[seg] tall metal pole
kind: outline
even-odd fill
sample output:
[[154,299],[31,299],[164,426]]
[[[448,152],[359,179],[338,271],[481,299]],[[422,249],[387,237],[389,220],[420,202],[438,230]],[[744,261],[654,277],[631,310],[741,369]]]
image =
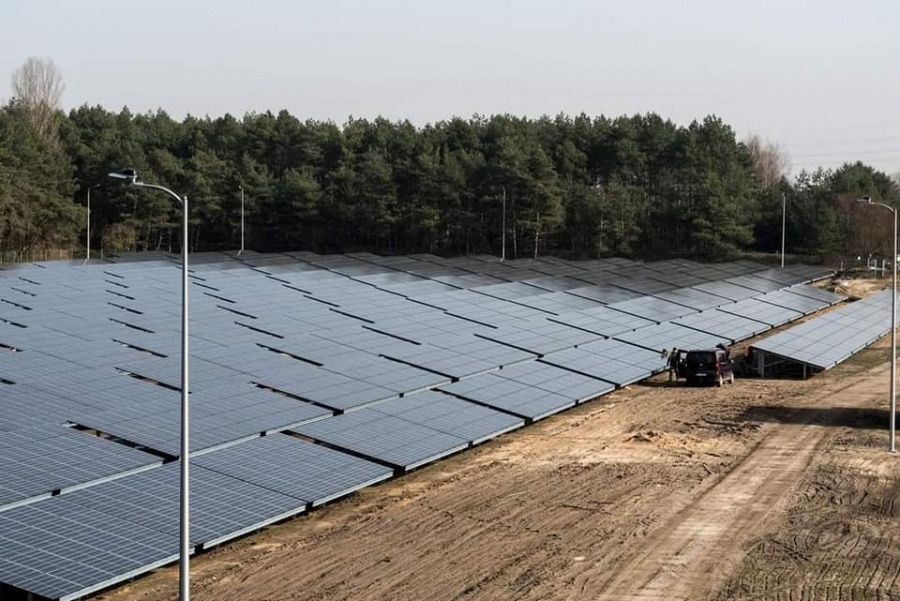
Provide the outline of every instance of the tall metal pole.
[[139,180],[135,171],[131,169],[118,173],[111,173],[110,177],[129,181],[132,185],[159,190],[168,193],[180,203],[182,208],[182,282],[181,349],[181,392],[180,465],[180,540],[179,563],[179,601],[190,601],[190,544],[189,463],[190,457],[189,432],[189,303],[188,254],[189,246],[188,229],[189,207],[187,196],[181,197],[173,191],[160,185],[145,183]]
[[86,201],[87,208],[86,237],[86,257],[85,262],[90,261],[90,233],[91,211],[91,190],[100,187],[102,184],[95,184],[87,187],[87,203]]
[[244,190],[243,186],[240,186],[241,194],[241,241],[239,255],[244,251],[244,197]]
[[782,233],[781,256],[781,268],[784,268],[785,262],[785,242],[786,220],[786,198],[784,193],[782,193],[783,214],[782,227]]
[[502,232],[501,236],[502,244],[501,243],[502,249],[501,262],[505,261],[506,255],[506,191],[505,186],[502,189]]
[[190,595],[189,581],[190,577],[189,558],[190,551],[189,466],[190,449],[189,444],[189,357],[188,326],[189,322],[188,303],[189,290],[188,269],[188,199],[186,194],[182,199],[182,306],[181,417],[180,482],[180,548],[179,597],[181,601],[189,601]]
[[87,212],[86,235],[86,262],[90,260],[90,215],[91,211],[90,202],[90,198],[91,188],[94,186],[89,186],[87,190]]
[[897,347],[896,340],[897,322],[897,269],[898,247],[898,212],[896,207],[883,203],[873,202],[870,196],[857,197],[857,201],[886,208],[892,212],[893,222],[893,229],[892,286],[891,309],[891,353],[889,398],[890,412],[889,420],[890,436],[889,450],[896,453],[896,387]]
[[891,336],[890,397],[890,452],[896,452],[896,377],[897,355],[896,335],[897,301],[897,263],[898,251],[897,247],[898,223],[898,218],[897,209],[893,207],[888,207],[892,209],[894,221],[893,226],[893,252],[892,263],[893,267],[892,286]]

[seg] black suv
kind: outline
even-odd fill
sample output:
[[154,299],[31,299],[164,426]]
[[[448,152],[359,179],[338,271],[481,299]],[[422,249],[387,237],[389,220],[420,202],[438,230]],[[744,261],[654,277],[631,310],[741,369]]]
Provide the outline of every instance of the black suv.
[[687,351],[680,370],[688,385],[711,384],[723,385],[725,381],[734,383],[734,371],[733,364],[725,350],[718,349],[713,350],[695,350]]

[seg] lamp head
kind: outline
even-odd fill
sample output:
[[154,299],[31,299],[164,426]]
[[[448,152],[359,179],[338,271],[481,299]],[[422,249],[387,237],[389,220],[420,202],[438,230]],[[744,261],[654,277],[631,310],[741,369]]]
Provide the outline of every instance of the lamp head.
[[132,184],[136,183],[138,180],[137,172],[133,169],[129,168],[127,169],[123,169],[117,172],[112,172],[108,174],[108,177],[115,179],[125,180]]
[[862,203],[868,204],[872,204],[872,200],[871,196],[865,195],[867,196],[860,196],[856,198],[856,201]]

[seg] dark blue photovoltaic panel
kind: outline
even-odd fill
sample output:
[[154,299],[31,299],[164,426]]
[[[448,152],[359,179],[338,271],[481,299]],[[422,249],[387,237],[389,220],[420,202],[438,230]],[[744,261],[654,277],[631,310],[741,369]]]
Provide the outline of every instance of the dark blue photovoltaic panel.
[[651,296],[646,296],[641,298],[610,304],[609,308],[659,323],[667,321],[696,311],[698,310]]
[[[636,275],[633,277],[623,277],[615,280],[611,283],[621,288],[644,295],[652,295],[661,292],[679,287],[678,285],[665,283],[657,279],[652,279],[649,277]],[[659,274],[654,272],[649,275],[655,276]]]
[[802,317],[802,313],[782,307],[764,302],[755,298],[750,298],[731,304],[718,307],[721,311],[755,320],[773,327],[779,326]]
[[[306,504],[304,500],[269,489],[202,467],[192,460],[190,473],[191,483],[191,542],[195,545],[214,545],[306,510]],[[177,461],[160,467],[77,491],[62,497],[73,503],[164,534],[177,537],[179,532],[180,466]]]
[[624,386],[646,378],[663,369],[666,360],[661,358],[660,353],[615,340],[603,340],[551,354],[539,360],[545,363],[620,386]]
[[758,321],[714,309],[685,316],[672,321],[671,323],[707,333],[715,337],[720,341],[737,342],[769,330],[771,326]]
[[589,299],[575,295],[571,295],[560,292],[555,292],[539,295],[531,296],[527,298],[516,301],[521,304],[544,311],[550,314],[559,315],[572,311],[602,306],[598,301]]
[[716,344],[728,342],[729,338],[722,339],[716,335],[696,330],[680,325],[676,322],[669,322],[647,327],[617,335],[616,339],[659,353],[664,349],[678,348],[683,349],[702,349],[713,348]]
[[596,301],[604,304],[608,304],[628,300],[642,296],[643,294],[609,284],[597,284],[595,285],[587,286],[566,290],[565,293]]
[[297,433],[361,455],[400,468],[411,469],[469,447],[469,441],[369,409],[361,409],[356,411],[293,429]]
[[748,288],[726,281],[715,281],[696,285],[692,288],[711,294],[718,296],[731,301],[737,301],[755,297],[761,293],[759,291]]
[[822,267],[798,264],[786,266],[784,269],[789,272],[798,277],[802,282],[807,283],[823,279],[834,275],[834,270],[828,269]]
[[442,386],[440,390],[536,421],[553,414],[614,390],[614,385],[592,378],[539,362],[529,362]]
[[0,506],[9,505],[30,497],[34,497],[104,479],[116,475],[150,467],[161,463],[161,458],[60,425],[36,427],[4,432],[0,438],[0,472],[3,476],[0,486]]
[[478,337],[537,355],[541,355],[551,352],[571,347],[598,339],[601,335],[546,318],[533,318],[508,324],[478,335]]
[[398,352],[385,353],[386,358],[452,378],[460,378],[483,372],[501,366],[535,357],[533,353],[495,342],[486,338],[473,337],[464,341],[455,340],[448,343],[447,337],[436,339],[430,344]]
[[174,536],[74,503],[69,496],[64,495],[0,512],[0,581],[50,599],[77,598],[174,560],[178,552],[177,527]]
[[573,399],[578,403],[600,396],[611,390],[604,383],[591,378],[549,365],[534,361],[515,365],[491,373],[509,381],[528,385]]
[[846,300],[847,297],[812,285],[802,284],[785,289],[793,293],[818,300],[830,305]]
[[468,441],[475,444],[524,425],[522,419],[447,395],[436,392],[426,391],[372,406],[373,411],[397,417],[415,424],[424,426]]
[[775,280],[759,277],[755,274],[748,274],[730,278],[728,282],[762,293],[778,290],[786,286],[786,284],[780,283]]
[[700,311],[717,307],[731,302],[721,297],[692,288],[679,288],[674,290],[658,293],[654,295],[657,298],[678,304]]
[[752,345],[754,349],[789,359],[821,369],[830,369],[880,338],[890,331],[891,313],[891,291],[887,290],[830,312],[761,341]]
[[755,298],[764,302],[793,310],[801,313],[805,315],[815,312],[829,306],[829,303],[817,300],[806,296],[795,294],[788,289],[783,289],[764,294]]
[[566,314],[556,318],[549,318],[549,320],[601,336],[609,337],[623,332],[637,329],[656,323],[650,319],[633,315],[605,307],[594,308]]
[[[648,276],[649,279],[656,280],[677,288],[683,288],[706,282],[706,279],[695,274],[671,269],[663,269],[658,272]],[[655,296],[660,293],[654,293]]]
[[393,469],[331,449],[289,436],[274,434],[202,455],[193,460],[196,464],[241,480],[303,500],[315,506],[345,495],[359,489],[391,477]]

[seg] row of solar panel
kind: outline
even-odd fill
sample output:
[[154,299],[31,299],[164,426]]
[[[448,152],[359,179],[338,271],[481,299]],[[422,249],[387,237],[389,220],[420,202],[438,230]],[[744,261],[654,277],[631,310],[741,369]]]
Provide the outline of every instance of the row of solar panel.
[[826,370],[835,366],[890,332],[892,291],[885,290],[852,304],[835,310],[754,344],[752,349],[808,365],[816,369]]
[[[503,271],[522,269],[481,262],[504,277],[475,273],[465,274],[432,258],[403,260],[421,270],[442,272],[446,282],[410,279],[409,274],[389,273],[372,259],[302,255],[295,257],[251,257],[252,269],[235,268],[233,260],[210,263],[192,273],[192,357],[193,449],[207,451],[194,457],[196,479],[208,481],[205,469],[263,490],[244,490],[249,497],[274,492],[289,498],[260,502],[260,512],[226,511],[214,504],[199,518],[195,544],[207,546],[365,485],[398,470],[410,469],[647,376],[662,366],[651,339],[642,346],[620,340],[607,340],[587,314],[585,328],[550,319],[567,319],[573,307],[601,310],[597,299],[570,294],[576,301],[550,302],[543,290],[584,291],[590,288],[532,273],[545,265],[530,265],[527,277]],[[98,430],[168,456],[178,455],[178,296],[169,263],[76,270],[76,278],[61,278],[58,266],[48,274],[14,274],[24,300],[0,315],[13,315],[0,330],[0,342],[23,350],[0,357],[0,377],[10,373],[13,413],[22,413],[7,426],[19,470],[17,487],[2,488],[7,510],[1,511],[0,532],[20,532],[21,556],[0,558],[0,580],[49,597],[77,596],[173,559],[172,540],[142,555],[140,568],[112,556],[100,572],[82,568],[99,528],[80,534],[66,530],[59,544],[65,560],[47,564],[39,543],[70,511],[101,512],[108,532],[134,533],[130,540],[141,540],[140,528],[159,526],[157,532],[174,538],[176,526],[174,463],[159,467],[162,458],[65,428],[56,436],[61,420]],[[331,492],[300,494],[310,480],[328,479],[306,468],[322,459],[295,457],[297,440],[279,433],[258,439],[260,433],[288,430],[348,451],[352,456],[309,444],[378,469],[378,475],[354,472],[344,464],[330,466],[343,479]],[[661,306],[680,315],[689,293],[675,292],[663,306],[641,300],[630,309],[647,317],[607,308],[606,314],[617,335],[657,323]],[[705,343],[722,337],[679,326],[666,333],[654,329],[652,340]],[[600,273],[561,263],[562,268],[581,277],[610,281]],[[300,480],[287,491],[257,478],[268,472],[278,481]],[[194,505],[222,498],[223,490],[196,494]],[[115,545],[113,555],[130,556],[127,536]],[[47,489],[65,494],[15,507],[18,503],[49,494]],[[57,422],[42,429],[30,429],[49,413]],[[48,476],[37,484],[27,477],[36,466]],[[31,446],[36,437],[55,441],[51,448]],[[642,281],[631,287],[658,288],[658,280]],[[97,304],[116,317],[97,318]],[[101,518],[92,512],[85,522],[100,525]],[[292,450],[267,447],[279,439]],[[68,480],[53,479],[58,471],[73,474]],[[448,394],[415,391],[436,387]],[[104,506],[92,494],[113,500]],[[794,284],[810,274],[789,276]],[[756,267],[735,267],[742,275]],[[714,307],[708,293],[702,306]],[[226,478],[223,488],[238,486]]]
[[[347,345],[334,344],[330,355],[340,358],[340,364],[309,365],[301,362],[289,367],[271,366],[269,358],[253,369],[244,361],[237,370],[233,360],[222,365],[203,359],[206,349],[194,350],[193,371],[195,407],[199,407],[192,450],[208,449],[274,429],[288,427],[387,398],[438,385],[454,378],[499,366],[496,356],[455,373],[437,375],[431,372],[455,368],[455,358],[433,350],[430,357],[416,348],[389,358],[416,361],[417,369],[395,361],[386,373],[383,365],[368,364],[371,378],[394,381],[393,391],[354,378],[366,377],[364,358],[383,360],[383,356],[358,352],[360,362],[340,353]],[[82,405],[69,409],[64,420],[101,431],[172,456],[178,453],[178,415],[171,409],[177,397],[165,388],[140,386],[113,373],[98,378],[95,370],[89,373],[89,382],[76,382],[76,373],[69,369],[60,369],[60,361],[47,361],[43,368],[33,352],[12,355],[21,361],[6,361],[3,367],[17,379],[16,366],[28,368],[24,375],[33,382],[40,380],[40,389],[65,398],[77,396]],[[588,335],[562,342],[562,349],[582,344],[583,350],[568,353],[575,356],[568,364],[566,355],[556,355],[551,361],[616,385],[623,385],[642,378],[660,368],[662,362],[652,353],[645,353],[639,360],[622,355],[622,346],[599,340],[599,336]],[[174,360],[148,359],[114,362],[120,370],[165,384],[171,389],[177,389],[179,364]],[[653,334],[658,344],[644,337],[644,348],[656,350],[667,340],[683,346],[711,344],[724,336],[720,332],[706,337],[691,330],[659,326]],[[328,343],[319,337],[300,348],[278,341],[284,349],[268,348],[279,352],[313,354],[311,361],[324,361],[322,348]],[[248,385],[246,374],[276,390],[316,402],[320,406],[262,392]],[[33,404],[34,391],[20,387],[21,404],[43,414],[43,409]],[[251,355],[255,347],[218,346],[230,357]],[[220,401],[238,395],[248,410],[236,411]],[[124,397],[134,396],[138,402],[112,408],[100,402],[104,398],[116,404]],[[94,352],[83,354],[108,364],[108,353],[121,351],[110,348],[106,354]],[[513,363],[529,358],[529,354],[507,349]],[[595,363],[607,347],[614,349],[606,354],[600,367]],[[359,333],[347,343],[361,345]],[[373,342],[385,351],[383,339]],[[598,346],[583,346],[589,341],[598,341]],[[464,355],[469,359],[473,349],[466,348]],[[642,344],[626,336],[625,341]],[[65,489],[64,481],[57,489]],[[354,379],[345,377],[352,372]]]
[[[174,560],[179,552],[179,472],[177,462],[76,491],[0,512],[0,580],[48,599],[64,599],[82,596]],[[212,546],[281,519],[302,513],[313,506],[390,477],[392,469],[281,434],[256,439],[234,448],[191,459],[191,547]]]

